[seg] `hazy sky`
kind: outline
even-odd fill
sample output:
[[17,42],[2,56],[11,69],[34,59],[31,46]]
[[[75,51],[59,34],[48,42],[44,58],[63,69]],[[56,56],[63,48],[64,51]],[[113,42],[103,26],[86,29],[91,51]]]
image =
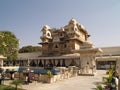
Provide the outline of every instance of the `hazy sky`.
[[89,40],[93,42],[96,47],[111,46],[120,46],[120,0],[0,0],[0,31],[7,30],[8,30],[14,33],[20,41],[20,47],[28,45],[38,45],[39,42],[41,42],[40,38],[41,34],[40,30],[41,30],[43,26],[47,24],[48,25],[52,28],[59,28],[64,26],[68,23],[71,18],[75,18],[78,22],[84,25],[84,26],[88,31],[91,36]]

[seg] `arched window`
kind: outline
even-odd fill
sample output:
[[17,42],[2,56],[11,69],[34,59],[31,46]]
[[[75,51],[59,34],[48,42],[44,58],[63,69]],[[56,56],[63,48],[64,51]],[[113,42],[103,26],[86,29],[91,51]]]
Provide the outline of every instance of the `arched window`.
[[64,48],[68,47],[66,46],[68,45],[64,44]]
[[74,30],[77,31],[79,30],[75,27]]
[[50,33],[47,33],[47,36],[50,36]]
[[36,66],[36,64],[33,60],[30,62],[30,66],[36,67],[34,66]]
[[39,66],[42,67],[43,67],[42,61],[40,59]]
[[58,48],[58,45],[56,43],[55,48]]
[[60,33],[60,37],[64,37],[64,33]]
[[63,36],[62,32],[60,35],[61,36]]

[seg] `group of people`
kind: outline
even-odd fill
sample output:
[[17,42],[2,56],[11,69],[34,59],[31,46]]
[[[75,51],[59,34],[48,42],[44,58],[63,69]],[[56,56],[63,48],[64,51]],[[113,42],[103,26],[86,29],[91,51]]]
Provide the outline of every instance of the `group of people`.
[[25,76],[25,84],[28,84],[32,82],[31,78],[33,78],[33,73],[31,72],[34,72],[29,69],[28,68],[24,74]]

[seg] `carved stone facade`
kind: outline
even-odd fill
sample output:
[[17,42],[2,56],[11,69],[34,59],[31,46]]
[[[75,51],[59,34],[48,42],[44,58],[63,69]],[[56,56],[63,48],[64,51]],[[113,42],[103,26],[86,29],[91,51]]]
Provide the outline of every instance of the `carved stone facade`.
[[[41,31],[42,31],[42,36],[40,37],[42,41],[40,44],[42,45],[42,55],[40,57],[43,62],[48,64],[50,63],[56,66],[58,66],[58,63],[60,64],[59,66],[76,66],[80,68],[82,74],[94,74],[96,70],[96,65],[95,56],[97,52],[100,52],[100,49],[94,47],[92,43],[88,41],[89,36],[90,36],[84,26],[78,23],[75,19],[71,19],[67,25],[59,29],[51,28],[47,25],[44,26]],[[64,62],[64,65],[63,64]]]
[[81,46],[82,46],[87,42],[87,44],[88,44],[91,46],[91,43],[89,44],[89,41],[88,43],[87,40],[89,36],[88,33],[85,28],[74,19],[71,19],[68,24],[68,25],[65,26],[59,29],[57,29],[51,28],[47,25],[44,26],[41,31],[42,31],[42,35],[41,38],[42,42],[40,43],[42,46],[42,56],[58,56],[66,54],[71,54],[75,53],[72,51],[76,50],[80,50]]

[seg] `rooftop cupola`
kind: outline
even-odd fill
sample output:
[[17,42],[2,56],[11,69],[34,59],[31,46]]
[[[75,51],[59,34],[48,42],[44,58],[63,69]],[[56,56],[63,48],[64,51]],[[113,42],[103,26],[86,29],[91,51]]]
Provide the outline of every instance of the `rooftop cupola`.
[[43,25],[42,31],[41,29],[42,33],[41,40],[44,42],[48,42],[50,38],[51,39],[52,39],[51,30],[50,32],[51,28],[47,25],[45,25],[44,27]]
[[71,24],[76,25],[77,21],[76,20],[72,18],[69,22],[69,24]]
[[43,27],[41,31],[46,31],[51,29],[50,26],[47,25],[43,26]]

